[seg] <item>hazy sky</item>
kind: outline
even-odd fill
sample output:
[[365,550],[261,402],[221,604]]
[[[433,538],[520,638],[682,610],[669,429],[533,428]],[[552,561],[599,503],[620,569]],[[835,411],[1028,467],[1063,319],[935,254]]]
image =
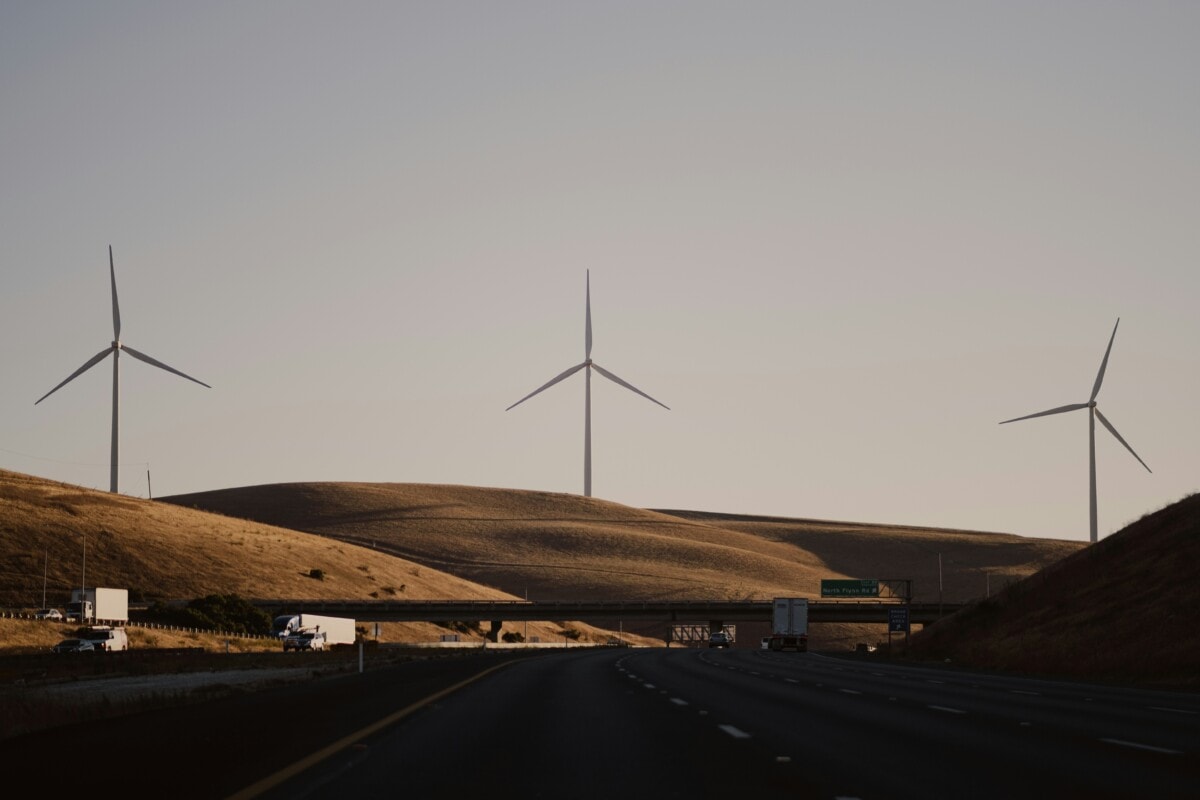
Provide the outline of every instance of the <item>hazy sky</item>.
[[581,493],[584,377],[581,373],[507,413],[505,407],[583,358],[585,271],[591,269],[595,361],[671,407],[669,412],[598,377],[593,384],[594,496],[636,506],[958,527],[1087,540],[1087,418],[1084,411],[1001,426],[998,421],[1087,399],[1115,320],[1121,320],[1099,405],[1155,473],[1149,475],[1105,430],[1097,430],[1100,535],[1200,488],[1200,47],[1200,4],[1192,2],[876,2],[18,3],[0,1],[0,364],[0,467],[107,489],[112,367],[105,361],[36,407],[33,402],[112,340],[107,247],[114,246],[124,343],[213,385],[211,390],[122,357],[121,491],[145,497],[148,464],[155,496],[260,483],[339,480],[450,483]]

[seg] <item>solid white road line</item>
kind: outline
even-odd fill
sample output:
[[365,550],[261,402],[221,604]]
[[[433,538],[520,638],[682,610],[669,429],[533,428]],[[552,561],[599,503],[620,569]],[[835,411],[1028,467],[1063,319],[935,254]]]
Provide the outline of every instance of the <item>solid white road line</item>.
[[843,689],[838,690],[842,693],[853,695],[861,695],[862,692],[850,689]]
[[1033,696],[1040,696],[1042,695],[1038,692],[1022,690],[1010,690],[1010,693],[1022,695]]
[[927,708],[944,712],[956,714],[966,714],[967,712],[963,710],[954,708],[935,705],[928,705]]
[[1192,715],[1200,714],[1200,712],[1189,710],[1166,707],[1147,707],[1149,710],[1153,710]]

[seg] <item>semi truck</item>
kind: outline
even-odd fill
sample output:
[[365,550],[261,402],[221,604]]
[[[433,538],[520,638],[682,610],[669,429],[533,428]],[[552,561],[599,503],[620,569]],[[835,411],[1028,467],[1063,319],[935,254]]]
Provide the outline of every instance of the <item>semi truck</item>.
[[768,641],[768,650],[779,651],[806,652],[808,635],[808,598],[775,598],[773,602],[772,633]]
[[273,634],[285,643],[285,649],[288,649],[287,642],[288,637],[305,632],[320,634],[325,647],[340,644],[353,644],[356,637],[355,620],[350,618],[324,616],[304,613],[300,614],[286,614],[275,617],[272,627]]
[[90,621],[116,623],[128,623],[128,591],[124,589],[96,587],[82,590],[74,589],[71,593],[71,602],[66,606],[68,620],[76,620],[82,623]]

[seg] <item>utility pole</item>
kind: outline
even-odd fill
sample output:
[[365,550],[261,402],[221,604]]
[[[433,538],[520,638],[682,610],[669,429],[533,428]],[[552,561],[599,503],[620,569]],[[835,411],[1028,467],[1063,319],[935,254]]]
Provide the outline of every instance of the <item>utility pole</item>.
[[939,591],[939,618],[943,617],[943,589],[944,591],[943,579],[942,553],[938,552],[938,559]]
[[85,626],[86,590],[86,534],[83,532],[83,551],[81,575],[81,586],[80,603],[79,607],[80,611],[80,624]]

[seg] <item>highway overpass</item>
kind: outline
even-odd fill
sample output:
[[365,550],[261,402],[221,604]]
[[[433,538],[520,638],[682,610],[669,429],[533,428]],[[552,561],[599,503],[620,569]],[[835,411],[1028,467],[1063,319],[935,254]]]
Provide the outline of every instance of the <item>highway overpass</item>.
[[[270,613],[307,613],[346,617],[369,622],[423,621],[427,622],[490,621],[497,630],[501,621],[559,621],[610,622],[620,620],[677,623],[730,623],[771,620],[772,601],[649,601],[645,602],[533,601],[369,601],[290,599],[252,600],[254,605]],[[888,623],[889,610],[905,606],[899,601],[809,601],[809,624],[832,623]],[[961,608],[962,604],[917,603],[909,605],[911,623],[928,624]]]

